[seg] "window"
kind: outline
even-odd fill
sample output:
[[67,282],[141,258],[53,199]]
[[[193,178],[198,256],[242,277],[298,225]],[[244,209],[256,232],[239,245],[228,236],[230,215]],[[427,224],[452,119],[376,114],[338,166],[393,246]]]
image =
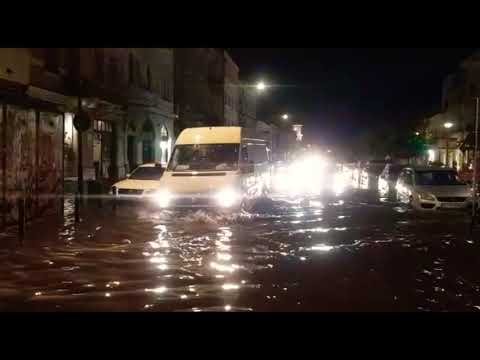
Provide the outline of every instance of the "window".
[[104,56],[103,49],[100,49],[96,48],[95,50],[94,48],[96,67],[97,74],[97,78],[100,82],[104,82],[105,78],[104,69]]
[[150,67],[151,66],[147,65],[147,89],[150,90],[152,89],[151,78],[151,74]]
[[94,123],[94,130],[100,132],[112,132],[112,127],[111,123],[104,121],[99,120],[95,120]]
[[478,95],[478,89],[476,85],[477,84],[470,84],[469,89],[470,96],[476,97],[476,96],[480,95],[479,93]]
[[108,77],[109,83],[113,85],[117,84],[120,80],[120,73],[117,61],[113,58],[109,58],[108,69]]
[[242,161],[246,163],[248,163],[249,159],[248,152],[248,147],[247,145],[243,145],[242,148]]
[[133,54],[130,53],[129,56],[129,84],[132,85],[134,84],[134,59]]
[[141,86],[143,85],[143,77],[141,71],[140,61],[137,59],[135,59],[135,73],[136,85]]
[[171,98],[171,86],[169,81],[167,80],[161,80],[161,95],[164,100],[170,100]]
[[58,48],[45,48],[45,66],[46,70],[50,72],[57,73],[58,71],[59,65],[60,49]]

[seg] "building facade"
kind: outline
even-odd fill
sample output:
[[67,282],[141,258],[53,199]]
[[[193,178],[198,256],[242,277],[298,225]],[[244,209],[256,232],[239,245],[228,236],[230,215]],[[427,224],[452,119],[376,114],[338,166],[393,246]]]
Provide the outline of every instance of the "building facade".
[[176,118],[175,134],[178,134],[183,129],[189,127],[206,126],[204,125],[219,126],[224,124],[224,86],[225,72],[224,55],[223,50],[211,48],[174,48],[174,62],[175,66],[174,75],[174,103]]
[[480,52],[477,52],[463,61],[460,66],[458,71],[450,75],[444,80],[442,92],[442,112],[430,118],[427,130],[427,137],[430,143],[430,147],[428,156],[430,161],[439,162],[451,167],[455,165],[459,168],[470,165],[473,160],[472,142],[473,136],[475,117],[475,97],[480,95]]
[[255,88],[244,83],[241,83],[239,87],[239,126],[250,128],[256,128],[257,108],[257,100],[258,96],[257,91]]
[[175,91],[174,100],[175,111],[178,118],[176,125],[176,134],[186,127],[211,126],[240,126],[240,104],[241,90],[239,76],[239,68],[227,52],[222,49],[212,48],[176,48],[174,56],[175,68]]
[[[138,165],[147,162],[167,162],[173,142],[173,61],[171,49],[110,48],[106,49],[96,48],[94,49],[79,49],[80,66],[79,70],[82,87],[79,92],[82,96],[83,106],[90,116],[92,123],[90,129],[83,133],[83,163],[84,179],[102,182],[111,182],[124,177]],[[66,136],[71,142],[66,140],[70,153],[67,177],[76,177],[78,150],[76,142],[77,133],[72,123],[73,115],[65,118],[65,126],[69,131]]]
[[59,212],[62,207],[60,200],[63,193],[63,122],[65,110],[68,105],[68,98],[59,93],[66,85],[62,75],[53,72],[49,60],[31,49],[23,48],[1,48],[0,53],[0,141],[1,155],[0,178],[1,226],[4,227],[17,222],[19,214],[18,201],[23,201],[25,205],[25,214],[28,219]]
[[224,75],[224,125],[229,126],[239,126],[240,122],[240,97],[241,93],[240,89],[239,68],[226,51],[224,51],[224,68],[225,66]]
[[138,164],[146,162],[167,162],[174,141],[173,86],[173,49],[83,48],[1,48],[0,53],[0,145],[2,151],[0,182],[2,209],[2,224],[12,222],[18,214],[16,199],[25,198],[28,217],[58,211],[65,184],[76,183],[79,157],[78,134],[73,122],[80,105],[91,121],[88,129],[82,132],[82,166],[84,179],[100,182],[111,182],[123,177]]
[[145,49],[130,49],[129,56],[129,83],[128,104],[124,153],[126,171],[130,171],[140,164],[150,162],[158,162],[165,166],[170,156],[174,141],[173,82],[173,49],[143,48]]

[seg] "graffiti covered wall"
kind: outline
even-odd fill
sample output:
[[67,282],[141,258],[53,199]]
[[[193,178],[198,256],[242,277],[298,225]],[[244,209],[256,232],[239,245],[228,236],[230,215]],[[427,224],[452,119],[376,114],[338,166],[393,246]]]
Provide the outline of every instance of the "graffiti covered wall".
[[31,110],[26,110],[16,106],[6,105],[6,117],[4,127],[4,131],[6,131],[6,188],[5,201],[6,205],[5,214],[7,223],[15,222],[18,218],[18,214],[17,199],[24,194],[26,203],[26,214],[27,218],[33,217],[34,210],[35,178],[35,112]]
[[[63,170],[62,166],[63,150],[63,116],[56,114],[44,113],[12,105],[0,105],[2,111],[6,116],[0,116],[0,147],[5,149],[0,166],[0,194],[2,202],[2,216],[5,224],[12,224],[18,222],[18,198],[24,198],[27,219],[54,213],[60,209],[60,198],[63,193]],[[4,147],[2,146],[5,138]]]

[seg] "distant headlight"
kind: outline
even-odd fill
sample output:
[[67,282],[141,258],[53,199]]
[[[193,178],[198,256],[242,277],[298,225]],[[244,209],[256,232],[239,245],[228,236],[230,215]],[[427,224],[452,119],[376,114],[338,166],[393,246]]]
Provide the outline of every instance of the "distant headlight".
[[230,207],[232,206],[239,201],[241,197],[240,194],[232,189],[226,189],[221,191],[215,195],[215,198],[219,206],[224,207]]
[[158,190],[160,191],[155,191],[152,195],[154,200],[160,207],[164,208],[168,207],[172,199],[172,194],[167,190]]
[[435,196],[431,194],[426,192],[421,192],[423,193],[418,193],[420,200],[429,201],[434,201],[436,200]]

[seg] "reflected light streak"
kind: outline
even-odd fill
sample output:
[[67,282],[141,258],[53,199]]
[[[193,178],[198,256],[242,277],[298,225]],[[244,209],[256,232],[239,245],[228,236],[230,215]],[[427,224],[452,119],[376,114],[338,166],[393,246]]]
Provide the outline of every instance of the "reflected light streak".
[[320,244],[315,246],[314,246],[310,249],[316,251],[328,252],[330,251],[334,248],[333,246],[329,246],[324,244]]
[[153,257],[148,260],[152,263],[157,264],[163,264],[167,262],[167,259],[164,257]]
[[165,293],[168,289],[164,286],[162,286],[157,288],[151,289],[145,289],[146,292],[152,292],[156,294],[160,294]]
[[231,255],[227,253],[217,253],[217,259],[223,261],[230,261],[232,259],[232,255]]
[[225,291],[232,290],[237,290],[241,287],[237,284],[232,284],[229,283],[222,285],[223,290],[227,290]]
[[215,262],[211,262],[210,265],[212,268],[220,272],[225,272],[232,273],[236,270],[236,266],[234,265],[227,265],[219,264]]

